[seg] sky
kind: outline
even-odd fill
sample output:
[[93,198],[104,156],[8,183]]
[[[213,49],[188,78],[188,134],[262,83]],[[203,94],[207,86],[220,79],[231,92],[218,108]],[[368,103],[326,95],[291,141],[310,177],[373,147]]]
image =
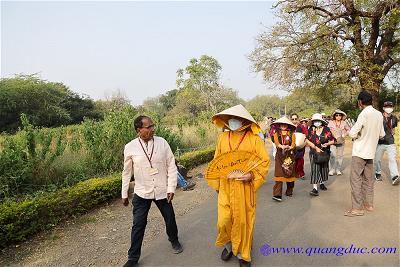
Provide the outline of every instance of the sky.
[[271,1],[243,2],[166,2],[137,2],[133,1],[117,2],[106,1],[96,2],[92,1],[88,2],[72,1],[68,2],[50,1],[39,2],[1,1],[1,77],[12,77],[16,74],[31,74],[36,73],[43,79],[55,82],[61,82],[68,86],[72,91],[87,95],[95,100],[109,97],[118,90],[127,96],[133,105],[140,105],[146,98],[154,97],[176,88],[176,71],[187,66],[191,58],[198,58],[204,54],[214,57],[222,65],[221,80],[222,84],[239,92],[239,97],[248,100],[257,95],[270,94],[285,95],[284,91],[274,89],[263,82],[261,75],[254,73],[247,57],[256,46],[255,37],[275,22]]

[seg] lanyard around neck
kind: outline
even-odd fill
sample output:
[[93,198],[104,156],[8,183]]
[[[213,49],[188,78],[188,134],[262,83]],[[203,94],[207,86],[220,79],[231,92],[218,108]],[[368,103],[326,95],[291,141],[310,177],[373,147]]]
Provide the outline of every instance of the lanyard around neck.
[[144,153],[150,164],[151,168],[153,168],[152,165],[152,164],[151,160],[153,155],[154,149],[154,140],[153,138],[153,143],[150,157],[148,156],[146,151],[145,150],[141,141],[140,142],[140,138],[138,139]]

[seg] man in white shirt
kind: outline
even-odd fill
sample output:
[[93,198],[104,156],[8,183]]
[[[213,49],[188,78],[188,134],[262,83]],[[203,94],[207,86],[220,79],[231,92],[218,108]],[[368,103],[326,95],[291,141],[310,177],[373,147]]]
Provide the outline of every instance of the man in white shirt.
[[135,178],[134,195],[132,200],[133,208],[133,224],[131,234],[131,246],[128,252],[128,260],[123,267],[129,267],[138,266],[138,262],[141,254],[141,247],[147,222],[147,216],[152,202],[154,202],[160,211],[165,221],[168,238],[172,245],[173,250],[176,255],[184,250],[178,240],[178,232],[172,202],[177,183],[177,169],[174,156],[168,143],[162,138],[154,135],[154,130],[155,126],[151,118],[144,116],[138,116],[134,121],[134,127],[139,137],[126,144],[124,151],[124,168],[122,174],[122,201],[125,206],[129,205],[128,196],[128,192],[130,179],[133,173]]
[[374,180],[374,174],[373,161],[376,149],[379,139],[385,136],[385,132],[383,128],[383,117],[381,113],[372,107],[372,95],[365,91],[362,91],[358,96],[358,104],[360,109],[362,110],[358,117],[356,122],[349,132],[349,136],[354,139],[353,146],[352,155],[351,174],[350,178],[351,190],[352,208],[344,213],[345,216],[360,216],[364,215],[364,209],[368,211],[373,211]]

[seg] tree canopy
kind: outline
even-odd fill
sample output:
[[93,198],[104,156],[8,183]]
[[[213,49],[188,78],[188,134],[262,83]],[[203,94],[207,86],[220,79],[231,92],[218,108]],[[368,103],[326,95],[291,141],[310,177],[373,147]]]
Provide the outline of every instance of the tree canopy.
[[276,82],[291,90],[295,88],[314,88],[314,95],[332,95],[335,90],[346,90],[353,93],[355,88],[369,91],[374,96],[374,105],[378,106],[379,91],[386,76],[396,77],[395,73],[399,71],[400,55],[400,0],[334,0],[330,1],[300,0],[280,0],[275,7],[280,21],[257,37],[257,46],[250,56],[251,60],[256,71],[263,73],[265,80]]
[[210,56],[203,55],[198,59],[194,58],[190,60],[188,66],[182,69],[177,69],[177,81],[176,79],[177,88],[157,97],[149,98],[144,101],[143,108],[154,116],[161,118],[165,121],[172,124],[191,124],[202,118],[209,120],[210,117],[219,111],[239,103],[242,101],[238,96],[236,91],[221,84],[220,79],[220,73],[222,67],[217,60]]
[[49,82],[40,79],[34,75],[18,75],[13,78],[5,78],[0,80],[0,132],[13,132],[21,126],[20,116],[24,113],[32,124],[36,126],[52,127],[62,125],[78,123],[85,117],[98,118],[99,114],[94,109],[94,101],[87,97],[82,97],[72,91],[62,83]]

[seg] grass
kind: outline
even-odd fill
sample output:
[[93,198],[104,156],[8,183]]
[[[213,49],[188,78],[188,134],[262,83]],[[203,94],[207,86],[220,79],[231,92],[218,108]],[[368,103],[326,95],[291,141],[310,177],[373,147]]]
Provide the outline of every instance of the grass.
[[216,145],[218,134],[221,131],[211,123],[202,122],[195,126],[186,126],[188,125],[183,126],[181,130],[175,126],[170,128],[175,132],[180,135],[182,139],[181,138],[182,143],[187,150],[201,148],[212,147]]

